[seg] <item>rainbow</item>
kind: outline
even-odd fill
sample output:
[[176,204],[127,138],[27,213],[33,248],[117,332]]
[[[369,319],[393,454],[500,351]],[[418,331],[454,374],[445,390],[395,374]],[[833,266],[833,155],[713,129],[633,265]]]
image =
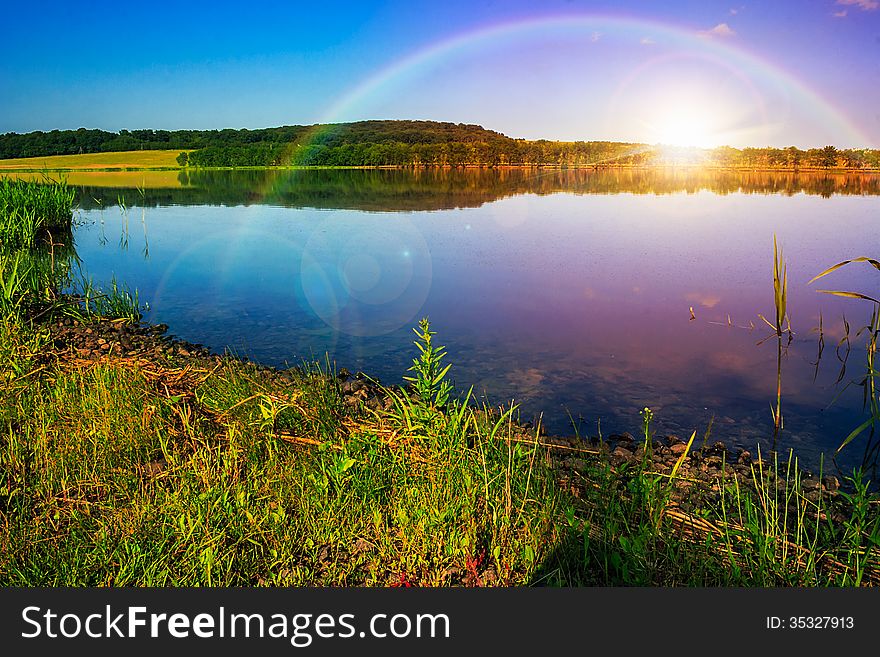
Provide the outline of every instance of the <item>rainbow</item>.
[[[646,47],[639,42],[649,37],[653,44],[678,47],[685,54],[702,57],[722,64],[743,80],[758,94],[756,80],[786,93],[790,100],[790,106],[808,113],[812,122],[834,136],[837,145],[848,147],[866,147],[872,142],[840,109],[783,68],[721,39],[707,37],[694,30],[654,21],[598,14],[567,14],[537,17],[485,26],[432,43],[384,67],[338,98],[323,115],[319,125],[309,135],[308,140],[314,140],[333,130],[332,124],[378,117],[364,115],[361,108],[370,100],[405,80],[429,73],[431,68],[451,57],[534,36],[568,33],[580,33],[595,40],[594,35],[624,36],[632,39],[633,47]],[[601,134],[589,138],[602,139]]]

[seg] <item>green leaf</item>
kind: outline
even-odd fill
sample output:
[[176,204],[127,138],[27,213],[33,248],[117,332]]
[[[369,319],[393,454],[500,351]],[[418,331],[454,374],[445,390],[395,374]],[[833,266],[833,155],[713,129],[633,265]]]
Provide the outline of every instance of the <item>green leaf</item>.
[[878,418],[872,416],[849,434],[837,449],[835,453],[840,453],[842,449],[854,439],[863,431],[873,424]]

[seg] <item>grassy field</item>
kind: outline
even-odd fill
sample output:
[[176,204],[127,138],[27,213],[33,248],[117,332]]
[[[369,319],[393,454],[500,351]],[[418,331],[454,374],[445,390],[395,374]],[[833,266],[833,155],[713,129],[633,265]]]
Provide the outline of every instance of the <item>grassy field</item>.
[[113,152],[11,159],[0,160],[0,171],[7,170],[74,170],[138,168],[142,169],[159,168],[180,168],[176,160],[182,150],[145,150],[137,151]]

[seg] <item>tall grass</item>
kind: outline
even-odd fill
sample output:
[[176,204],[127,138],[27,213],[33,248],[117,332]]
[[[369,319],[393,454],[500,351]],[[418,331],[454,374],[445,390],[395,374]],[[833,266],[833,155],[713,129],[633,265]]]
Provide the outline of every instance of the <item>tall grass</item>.
[[[68,311],[92,316],[99,315],[127,319],[135,323],[141,319],[141,308],[137,293],[112,279],[106,290],[100,290],[84,276],[78,285],[72,276],[78,262],[71,229],[73,190],[64,182],[47,181],[43,183],[27,182],[0,178],[0,314],[20,319],[46,312],[56,302]],[[60,292],[66,288],[73,292],[66,300]],[[76,298],[80,304],[65,303]]]
[[775,448],[783,422],[781,405],[782,393],[782,374],[783,336],[787,332],[789,344],[793,335],[787,308],[788,285],[787,268],[783,258],[782,249],[778,247],[776,235],[774,233],[773,244],[774,250],[773,279],[775,320],[773,324],[762,315],[757,315],[776,333],[777,345],[776,402],[775,407],[770,406],[774,424],[774,435],[773,444]]
[[43,303],[55,299],[58,290],[68,278],[75,257],[71,229],[74,192],[63,182],[38,183],[0,178],[0,312],[4,317],[12,315],[17,317]]
[[4,178],[0,178],[0,247],[10,248],[29,247],[59,231],[69,231],[71,226],[74,191],[63,181],[48,181],[41,183]]
[[123,319],[131,323],[138,323],[142,317],[142,308],[148,308],[147,304],[141,304],[138,291],[130,289],[127,285],[119,283],[114,275],[106,288],[98,288],[92,279],[81,276],[79,283],[73,286],[74,296],[79,299],[82,311],[88,316],[99,316]]
[[[876,364],[877,344],[880,337],[880,299],[863,293],[852,291],[823,289],[818,292],[835,296],[860,300],[870,302],[873,306],[871,320],[867,328],[867,340],[866,353],[867,359],[865,376],[861,383],[864,390],[865,405],[869,413],[869,417],[847,435],[837,449],[838,453],[866,430],[870,430],[869,444],[875,436],[876,427],[880,424],[880,391],[877,386],[876,379],[880,373]],[[869,257],[857,257],[836,264],[821,272],[809,281],[810,284],[828,275],[845,266],[856,263],[866,263],[880,271],[880,261]]]
[[83,367],[61,367],[16,388],[0,401],[0,421],[18,425],[0,438],[0,546],[0,584],[167,585],[525,584],[554,535],[561,495],[528,447],[512,439],[513,423],[463,407],[432,424],[431,433],[407,432],[392,416],[377,416],[363,409],[345,410],[337,384],[323,371],[299,372],[289,384],[272,387],[254,367],[231,361],[212,371],[186,370],[118,361]]
[[45,309],[46,305],[62,301],[59,291],[70,282],[72,273],[78,261],[71,240],[63,244],[40,245],[34,248],[0,249],[0,314],[23,318]]

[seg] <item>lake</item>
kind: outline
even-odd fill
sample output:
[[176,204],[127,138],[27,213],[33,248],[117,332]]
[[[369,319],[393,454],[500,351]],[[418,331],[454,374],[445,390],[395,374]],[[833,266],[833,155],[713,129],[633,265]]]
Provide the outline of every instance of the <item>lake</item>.
[[[829,265],[857,256],[880,256],[880,176],[748,172],[514,169],[510,170],[342,170],[71,173],[71,183],[80,186],[76,248],[85,270],[100,285],[114,277],[134,288],[149,305],[146,320],[168,324],[173,335],[278,367],[329,356],[338,368],[367,372],[387,383],[399,383],[414,354],[412,327],[426,315],[448,352],[456,385],[497,407],[517,400],[523,420],[541,419],[549,433],[592,436],[640,429],[639,409],[652,408],[658,435],[703,436],[711,422],[711,439],[754,450],[756,441],[767,447],[773,435],[771,404],[776,402],[776,337],[758,315],[774,318],[772,273],[774,233],[783,249],[790,283],[788,306],[794,335],[782,358],[782,450],[791,447],[814,469],[822,452],[831,452],[866,416],[860,383],[865,373],[864,335],[855,335],[870,320],[870,303],[818,294],[825,287],[877,294],[880,273],[865,264],[851,265],[810,286],[806,282]],[[861,461],[865,436],[850,444],[838,462],[847,468]],[[820,312],[825,349],[818,359]]]

